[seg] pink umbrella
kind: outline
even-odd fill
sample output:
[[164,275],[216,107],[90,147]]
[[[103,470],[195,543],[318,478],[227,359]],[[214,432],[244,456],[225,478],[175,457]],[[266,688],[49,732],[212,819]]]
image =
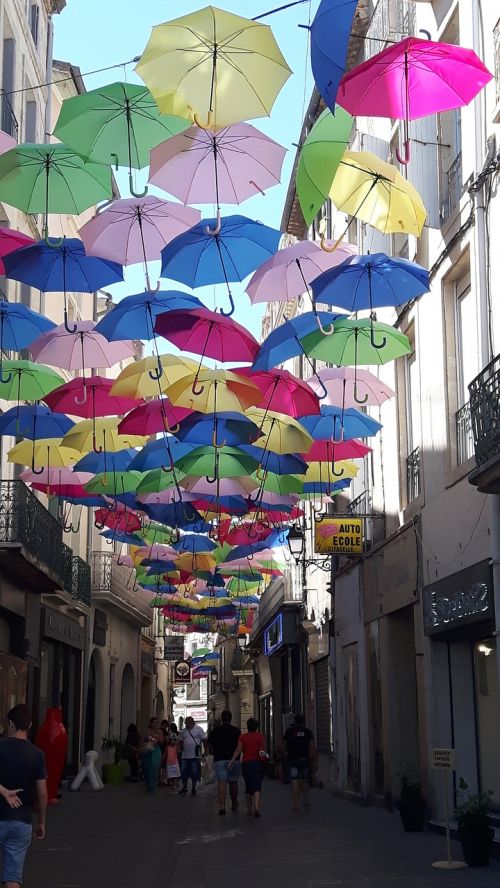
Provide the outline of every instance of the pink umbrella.
[[[308,380],[309,386],[320,394],[322,402],[326,405],[358,408],[360,404],[380,406],[383,402],[393,397],[394,391],[369,371],[357,368],[343,367],[337,368],[325,368],[317,373],[317,378],[313,377]],[[323,399],[325,388],[327,394]]]
[[[166,244],[195,225],[200,221],[201,214],[198,210],[161,199],[154,196],[120,199],[115,201],[104,211],[96,215],[78,230],[87,254],[114,261],[124,265],[159,260],[161,252]],[[151,289],[147,272],[147,290]]]
[[136,551],[136,555],[140,560],[145,559],[163,560],[170,561],[179,557],[178,551],[172,547],[165,544],[156,543],[148,546],[139,547]]
[[6,133],[0,130],[0,154],[2,154],[13,148],[17,146],[17,142],[13,137]]
[[310,283],[323,272],[340,264],[357,253],[357,249],[353,244],[344,243],[332,252],[326,252],[314,241],[301,241],[281,250],[261,265],[252,276],[246,289],[252,303],[272,301],[288,301],[299,297],[308,291]]
[[200,355],[200,367],[204,357],[211,357],[222,362],[241,361],[253,362],[259,350],[259,344],[250,332],[231,318],[205,308],[197,308],[192,310],[183,310],[171,311],[158,316],[155,325],[155,331],[184,351]]
[[64,324],[59,325],[37,338],[30,347],[31,355],[40,363],[47,363],[52,366],[59,367],[69,370],[83,370],[87,367],[110,367],[127,358],[133,357],[133,348],[132,343],[123,341],[109,342],[101,334],[93,332],[95,325],[93,321],[78,321],[75,325],[75,331],[68,331]]
[[[155,493],[140,494],[136,495],[137,502],[145,504],[159,504],[168,505],[179,501],[179,493],[177,488],[174,484],[172,487]],[[197,499],[198,495],[183,491],[182,494],[182,502],[190,502]]]
[[188,408],[174,407],[166,397],[139,405],[133,409],[123,418],[118,427],[119,434],[151,435],[164,432],[175,434],[178,429],[178,424],[186,417],[193,412]]
[[384,117],[403,120],[405,124],[404,137],[405,153],[403,157],[396,151],[399,163],[408,164],[410,157],[408,122],[413,119],[461,107],[470,103],[493,76],[478,57],[474,51],[460,46],[409,37],[402,41],[386,48],[346,74],[341,81],[336,101],[352,115]]
[[287,150],[246,122],[226,127],[216,132],[193,127],[163,142],[152,150],[149,182],[177,197],[185,203],[211,203],[219,207],[220,203],[237,204],[279,183],[283,161]]
[[[255,481],[249,478],[221,478],[214,482],[207,481],[205,477],[186,476],[179,483],[182,488],[196,494],[200,497],[204,495],[233,496],[246,496],[257,489]],[[217,505],[214,501],[212,510],[217,511]]]
[[[35,243],[35,240],[22,232],[6,227],[0,227],[0,273],[5,275],[5,268],[1,258],[21,248]],[[1,146],[1,137],[11,138],[0,132],[0,154],[3,153]]]
[[339,460],[361,458],[368,454],[373,449],[356,440],[356,438],[348,441],[337,442],[322,440],[315,441],[307,454],[303,454],[304,458],[311,462],[328,462],[333,463]]
[[318,396],[307,382],[302,381],[286,370],[277,369],[253,372],[251,368],[233,368],[232,372],[247,378],[257,386],[262,394],[262,398],[256,406],[264,409],[287,414],[295,418],[302,416],[321,413]]
[[[92,376],[84,379],[77,377],[67,382],[50,392],[44,399],[47,404],[53,411],[65,413],[86,418],[92,418],[106,416],[121,416],[144,403],[140,400],[111,394],[111,389],[115,380],[99,376]],[[148,432],[138,432],[138,434],[148,434]]]
[[56,468],[44,467],[42,473],[38,474],[28,469],[23,470],[20,477],[24,482],[32,484],[36,483],[50,486],[51,489],[57,486],[63,486],[82,487],[95,476],[91,473],[74,471],[71,467],[63,468]]

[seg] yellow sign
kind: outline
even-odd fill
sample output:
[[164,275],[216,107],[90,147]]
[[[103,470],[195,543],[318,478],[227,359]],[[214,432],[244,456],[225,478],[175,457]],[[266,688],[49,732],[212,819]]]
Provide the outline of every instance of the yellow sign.
[[315,554],[341,554],[358,555],[363,553],[363,530],[361,518],[351,518],[330,516],[315,520]]

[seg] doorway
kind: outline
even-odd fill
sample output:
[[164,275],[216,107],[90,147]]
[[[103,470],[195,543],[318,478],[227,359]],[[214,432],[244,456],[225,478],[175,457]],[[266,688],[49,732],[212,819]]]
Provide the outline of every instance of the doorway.
[[134,671],[131,664],[127,663],[124,668],[122,675],[121,692],[120,723],[120,736],[123,738],[126,734],[129,723],[135,723],[136,719],[136,706],[135,683]]

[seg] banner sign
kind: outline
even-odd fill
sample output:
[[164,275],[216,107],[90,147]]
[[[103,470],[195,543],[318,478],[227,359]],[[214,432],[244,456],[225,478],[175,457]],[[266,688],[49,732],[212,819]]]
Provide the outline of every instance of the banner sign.
[[184,659],[184,648],[185,640],[184,636],[170,636],[164,635],[164,654],[163,659],[166,661],[174,662]]
[[341,516],[329,516],[315,520],[315,553],[324,555],[331,554],[361,555],[363,551],[363,527],[361,518],[353,518]]

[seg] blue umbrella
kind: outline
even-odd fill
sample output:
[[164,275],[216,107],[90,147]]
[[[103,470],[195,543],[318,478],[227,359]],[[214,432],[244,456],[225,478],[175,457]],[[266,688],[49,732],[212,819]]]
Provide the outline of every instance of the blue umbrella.
[[115,452],[105,451],[97,453],[91,451],[80,459],[75,465],[75,470],[85,472],[96,474],[108,471],[117,473],[128,469],[132,461],[138,452],[132,448],[127,448]]
[[304,484],[303,491],[304,494],[319,494],[317,495],[325,494],[330,496],[340,492],[351,485],[352,479],[343,479],[332,483],[326,482],[307,482]]
[[[253,371],[262,370],[266,371],[275,367],[287,360],[296,356],[303,355],[310,365],[314,374],[314,366],[305,353],[300,340],[305,336],[318,330],[318,319],[322,327],[327,328],[334,322],[336,318],[346,316],[324,311],[311,311],[302,314],[280,325],[269,334],[263,342],[252,366]],[[323,398],[327,395],[326,389],[319,378],[319,383],[323,390]]]
[[305,474],[307,471],[308,463],[298,454],[285,454],[281,455],[253,445],[245,445],[241,444],[240,449],[257,460],[262,471],[269,471],[273,473],[282,475],[291,474]]
[[355,12],[358,0],[321,0],[320,4],[310,28],[311,42],[311,65],[316,86],[328,107],[334,113],[337,93],[340,81],[345,71],[348,46]]
[[122,531],[110,529],[108,529],[99,534],[100,536],[106,539],[135,546],[144,546],[144,541],[138,534],[128,534]]
[[99,322],[93,330],[103,335],[108,341],[133,339],[150,340],[155,338],[154,327],[156,316],[174,310],[188,310],[203,307],[203,303],[195,296],[181,291],[173,290],[171,291],[145,292],[129,296],[123,299],[107,314]]
[[115,262],[92,256],[87,256],[82,242],[75,238],[65,238],[60,245],[56,240],[52,243],[42,240],[35,244],[16,250],[3,258],[7,277],[43,291],[64,292],[64,322],[68,332],[76,332],[76,327],[72,328],[68,327],[66,299],[67,291],[92,293],[103,287],[123,280],[123,267]]
[[91,508],[99,508],[106,505],[105,501],[102,497],[96,496],[75,497],[63,496],[65,497],[59,496],[60,499],[64,499],[68,504],[85,506]]
[[144,472],[163,467],[170,468],[175,465],[179,459],[192,451],[197,445],[181,442],[171,436],[167,436],[147,443],[135,457],[128,467],[131,470]]
[[217,506],[220,506],[220,510],[229,513],[237,514],[239,513],[243,514],[247,512],[248,506],[245,499],[241,496],[234,495],[222,496],[217,497],[217,495],[204,493],[199,495],[199,501],[214,506],[214,511]]
[[9,409],[0,417],[0,436],[6,435],[19,436],[32,440],[40,438],[58,438],[63,436],[75,423],[64,414],[53,413],[48,406],[36,405],[17,406]]
[[321,415],[312,415],[301,418],[300,422],[313,438],[315,440],[330,440],[337,443],[359,437],[370,437],[376,435],[382,427],[380,423],[368,415],[354,408],[344,408],[333,406],[321,406]]
[[201,526],[205,523],[197,510],[189,503],[179,503],[175,502],[167,505],[159,504],[141,504],[141,510],[147,514],[153,521],[161,523],[173,528],[177,527],[182,529],[187,525],[195,524],[199,521]]
[[420,296],[429,290],[429,272],[416,263],[400,258],[387,257],[383,252],[371,255],[353,256],[338,266],[319,275],[312,283],[312,290],[315,301],[345,309],[351,313],[366,309],[372,311],[377,308],[392,306],[396,307]]
[[222,412],[215,414],[203,414],[196,412],[183,419],[179,424],[179,428],[176,432],[176,437],[183,442],[199,445],[213,445],[214,440],[219,442],[223,439],[226,446],[236,446],[258,439],[261,434],[258,426],[244,415],[230,412]]
[[3,298],[0,301],[0,380],[6,382],[10,380],[3,380],[2,366],[4,350],[12,350],[19,351],[30,346],[41,334],[53,329],[56,325],[50,320],[21,303],[12,303]]
[[188,533],[181,536],[181,538],[175,547],[179,552],[185,551],[195,553],[212,551],[217,548],[217,543],[212,540],[207,536],[199,533]]
[[221,310],[222,315],[232,315],[235,307],[229,283],[242,280],[268,258],[276,253],[281,237],[281,232],[241,215],[231,215],[220,220],[214,219],[205,219],[171,241],[162,251],[162,264],[161,275],[194,288],[201,286],[222,283],[226,283],[230,302],[230,312]]
[[147,573],[149,575],[158,575],[160,576],[167,572],[176,570],[175,562],[173,560],[159,559],[146,559],[148,558],[142,560],[141,565],[148,568]]

